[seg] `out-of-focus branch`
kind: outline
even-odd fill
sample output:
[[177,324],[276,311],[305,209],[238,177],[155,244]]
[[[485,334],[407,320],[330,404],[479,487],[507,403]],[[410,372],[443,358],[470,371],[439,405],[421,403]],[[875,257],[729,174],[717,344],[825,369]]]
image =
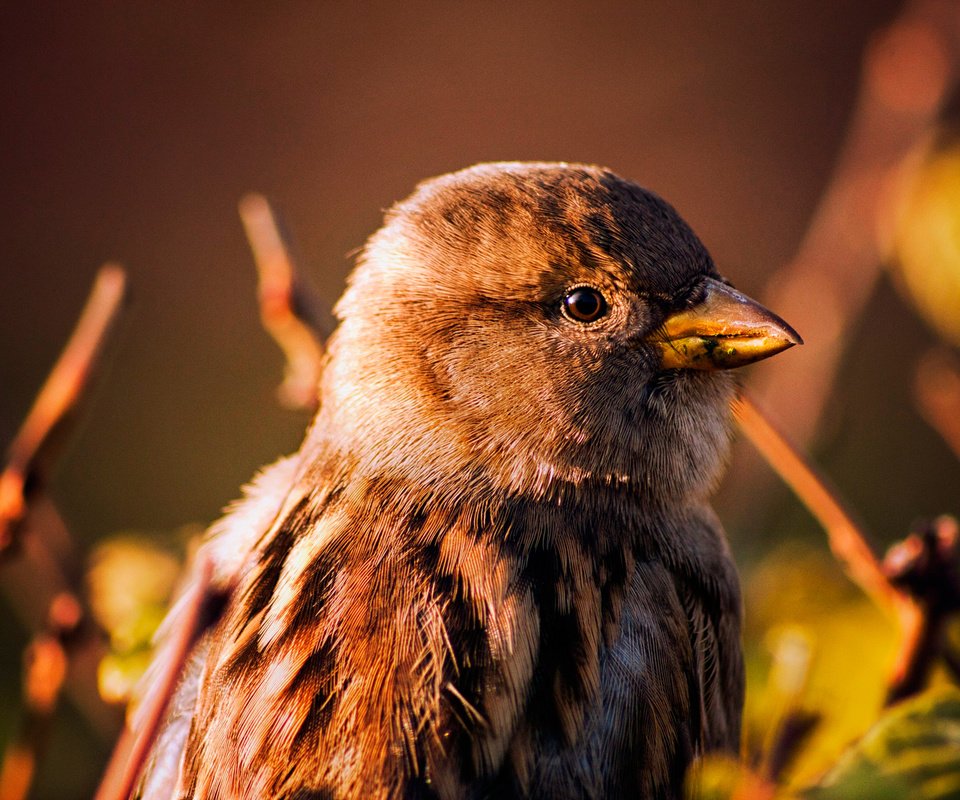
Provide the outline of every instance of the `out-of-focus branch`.
[[764,694],[772,712],[770,722],[758,752],[748,754],[750,761],[761,776],[771,784],[776,785],[782,782],[784,775],[791,766],[823,717],[803,707],[803,697],[808,687],[813,654],[810,638],[800,631],[787,628],[779,632],[771,641],[772,660]]
[[[69,595],[80,601],[80,581],[82,560],[56,507],[46,492],[31,492],[28,512],[17,538],[17,556],[6,559],[2,566],[0,585],[10,614],[26,631],[41,631],[47,628],[51,609],[59,596]],[[92,624],[85,619],[77,633],[70,638],[70,668],[64,693],[77,708],[94,731],[104,737],[114,735],[117,721],[115,711],[104,706],[96,688],[96,669],[103,652],[103,641]]]
[[[26,566],[34,570],[33,581],[42,590],[28,594],[35,607],[48,603],[42,632],[36,635],[26,651],[22,717],[19,733],[6,750],[0,772],[0,799],[17,800],[26,796],[47,741],[50,726],[70,667],[69,658],[82,639],[78,632],[85,617],[78,593],[71,584],[72,570],[62,562],[74,555],[68,532],[41,489],[60,442],[64,439],[101,357],[109,335],[119,315],[126,288],[126,275],[119,266],[107,265],[100,270],[71,338],[56,362],[9,449],[9,459],[0,479],[0,557],[9,556],[15,549],[26,554]],[[28,519],[35,530],[22,542]]]
[[757,372],[751,388],[767,407],[776,408],[790,423],[795,440],[805,444],[813,433],[833,383],[843,349],[876,281],[884,255],[877,233],[878,220],[894,170],[899,168],[908,154],[933,131],[943,101],[956,82],[960,57],[960,7],[949,0],[912,0],[893,23],[873,37],[864,55],[860,90],[847,139],[832,180],[823,195],[795,259],[771,277],[764,300],[803,334],[807,345],[791,354],[791,358]]
[[960,611],[960,528],[955,518],[946,515],[925,524],[901,542],[890,548],[883,562],[884,571],[893,586],[910,598],[922,612],[914,628],[910,630],[902,658],[888,692],[888,702],[892,703],[920,691],[925,685],[935,662],[941,657],[948,668],[952,668],[952,657],[946,637],[946,624],[950,616]]
[[106,265],[99,271],[90,295],[71,338],[53,368],[10,447],[7,465],[0,477],[0,557],[8,552],[15,540],[17,530],[26,513],[29,493],[41,483],[58,443],[62,439],[98,363],[109,334],[118,317],[126,289],[126,275],[118,265]]
[[151,674],[150,685],[136,712],[136,722],[125,726],[117,743],[94,800],[128,800],[152,747],[186,661],[194,644],[216,617],[212,610],[215,599],[211,583],[212,566],[210,561],[202,557],[194,570],[192,579],[177,602],[177,611],[168,617],[168,624],[175,622],[155,659],[157,672]]
[[[823,526],[833,553],[849,577],[880,606],[894,615],[899,625],[900,641],[897,659],[889,681],[888,702],[893,702],[921,690],[933,662],[944,654],[942,623],[946,613],[957,610],[960,604],[953,599],[959,596],[956,563],[958,549],[955,522],[953,539],[944,534],[938,538],[935,546],[910,537],[901,545],[905,550],[892,549],[883,563],[879,561],[863,532],[806,457],[783,437],[749,398],[741,396],[733,407],[742,431],[764,458]],[[928,555],[932,546],[937,560]],[[949,533],[948,526],[941,525],[942,530]],[[919,551],[925,554],[925,560],[920,559]]]
[[290,407],[314,411],[318,402],[318,386],[322,369],[325,337],[324,306],[299,275],[272,208],[261,194],[248,194],[240,203],[239,210],[254,257],[259,276],[258,295],[263,325],[283,351],[286,359],[285,378],[279,390],[281,402]]
[[821,524],[826,532],[831,550],[852,581],[881,606],[888,609],[895,608],[899,602],[899,594],[890,584],[865,534],[808,459],[779,432],[746,394],[742,394],[734,404],[734,412],[741,429],[751,443]]
[[[794,259],[771,276],[761,297],[804,336],[805,346],[767,364],[751,376],[750,389],[766,408],[775,408],[780,417],[789,421],[793,440],[806,446],[815,432],[833,386],[842,355],[881,272],[886,246],[877,220],[889,209],[891,189],[912,160],[908,158],[936,129],[939,114],[960,73],[960,7],[952,0],[907,0],[900,15],[887,27],[874,35],[864,53],[860,87],[845,143],[833,172]],[[758,495],[766,481],[755,459],[744,458],[729,492],[731,508],[748,506],[756,511]],[[739,495],[749,493],[752,503],[739,503]]]
[[929,352],[921,361],[917,370],[914,387],[914,392],[918,408],[925,419],[941,436],[956,455],[960,459],[960,361],[951,353],[945,349],[936,349]]
[[5,752],[0,775],[0,800],[21,800],[27,796],[37,765],[46,747],[51,723],[68,670],[68,647],[83,618],[83,611],[75,596],[67,591],[56,596],[50,606],[45,630],[34,637],[25,654],[25,670],[23,692],[24,701],[19,734]]
[[[249,194],[240,201],[239,211],[258,271],[258,298],[263,326],[282,349],[286,360],[284,380],[278,391],[281,402],[290,407],[312,411],[317,408],[319,382],[323,366],[324,346],[327,330],[325,306],[299,275],[275,212],[263,195]],[[96,800],[125,800],[132,792],[149,755],[185,662],[197,640],[216,617],[213,607],[218,597],[211,584],[211,564],[204,559],[195,568],[192,581],[167,619],[177,621],[155,657],[156,670],[148,692],[141,700],[134,719],[123,729],[96,795]]]
[[[318,403],[318,387],[323,365],[324,343],[327,331],[325,306],[299,275],[274,210],[261,194],[248,194],[239,203],[239,211],[258,271],[258,298],[263,326],[281,348],[286,359],[284,380],[278,391],[281,402],[290,407],[314,411]],[[127,723],[116,745],[96,795],[96,800],[125,800],[132,792],[149,755],[186,660],[194,644],[216,617],[213,607],[218,597],[211,584],[211,563],[203,558],[195,567],[192,580],[168,618],[177,621],[155,657],[156,673],[152,675],[150,689],[140,702],[133,721]]]
[[[865,52],[859,95],[844,149],[795,259],[772,277],[764,299],[803,334],[807,345],[757,373],[750,392],[789,421],[793,440],[805,444],[813,435],[831,391],[844,349],[879,275],[888,242],[881,226],[893,203],[893,187],[904,184],[904,172],[917,167],[912,155],[934,134],[942,105],[955,87],[960,71],[960,6],[950,0],[910,0],[894,22],[874,36]],[[889,682],[888,703],[921,690],[936,659],[950,659],[942,628],[950,607],[940,591],[947,584],[956,592],[955,547],[945,556],[925,538],[909,537],[880,562],[863,533],[810,463],[774,429],[750,401],[743,398],[735,409],[747,438],[822,524],[833,553],[851,579],[898,620],[900,635],[899,653]],[[960,453],[960,370],[941,356],[925,360],[917,376],[916,395],[923,414],[956,452]],[[741,465],[739,490],[755,497],[763,478],[751,464]],[[915,553],[922,538],[924,559],[912,559],[907,574],[922,579],[912,584],[900,573],[905,552]],[[940,568],[919,569],[919,562]]]

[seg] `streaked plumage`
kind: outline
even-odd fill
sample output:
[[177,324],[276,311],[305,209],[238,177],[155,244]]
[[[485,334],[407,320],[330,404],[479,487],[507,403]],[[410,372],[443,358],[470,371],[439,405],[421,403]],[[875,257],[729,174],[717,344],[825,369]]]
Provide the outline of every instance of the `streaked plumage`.
[[[737,749],[743,693],[738,582],[720,526],[707,503],[726,451],[728,405],[734,387],[728,372],[661,368],[673,358],[694,366],[688,330],[669,336],[671,322],[717,293],[752,310],[745,298],[723,287],[704,248],[675,212],[659,198],[599,168],[554,164],[487,164],[423,183],[411,198],[395,206],[365,248],[337,310],[341,323],[330,343],[318,414],[299,453],[269,468],[252,486],[245,501],[214,527],[208,546],[219,583],[233,587],[221,620],[193,652],[141,788],[145,797],[330,799],[675,798],[691,759],[709,749]],[[569,296],[578,286],[602,294],[605,313],[587,323],[571,315]],[[794,344],[790,329],[770,323],[781,344],[756,345],[749,358],[725,349],[729,367]],[[704,332],[697,358],[720,359],[713,348],[747,332]]]

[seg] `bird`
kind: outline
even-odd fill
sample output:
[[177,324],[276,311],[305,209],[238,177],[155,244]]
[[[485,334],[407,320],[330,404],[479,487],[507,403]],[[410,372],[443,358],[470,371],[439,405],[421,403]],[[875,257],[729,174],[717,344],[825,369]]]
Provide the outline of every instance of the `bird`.
[[410,197],[394,205],[360,252],[336,312],[319,388],[319,408],[298,451],[261,472],[232,510],[212,526],[203,547],[218,585],[229,586],[218,618],[190,651],[140,779],[136,795],[145,798],[282,798],[286,800],[553,800],[681,797],[688,768],[705,753],[738,751],[744,691],[738,575],[721,525],[710,504],[728,453],[735,369],[802,343],[791,326],[723,279],[701,241],[666,200],[605,168],[569,162],[484,163],[420,183]]

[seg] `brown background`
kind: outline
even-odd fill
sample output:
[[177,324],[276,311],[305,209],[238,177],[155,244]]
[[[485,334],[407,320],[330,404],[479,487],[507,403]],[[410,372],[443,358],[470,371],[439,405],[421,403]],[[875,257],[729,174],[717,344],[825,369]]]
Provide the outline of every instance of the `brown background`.
[[[688,2],[531,2],[214,3],[174,1],[155,5],[103,2],[22,5],[3,12],[0,99],[0,442],[9,441],[74,321],[98,264],[119,259],[130,270],[134,299],[97,395],[58,472],[54,495],[82,541],[123,529],[164,530],[214,517],[258,465],[296,447],[306,420],[273,402],[282,360],[257,323],[254,272],[235,208],[241,194],[255,188],[277,200],[299,242],[302,262],[325,297],[335,300],[349,267],[348,253],[378,226],[382,209],[409,192],[418,179],[488,159],[558,159],[603,163],[663,194],[689,219],[728,276],[747,291],[759,292],[768,274],[791,256],[832,167],[855,97],[861,51],[871,32],[894,15],[898,3],[831,0]],[[834,404],[834,434],[821,450],[835,478],[885,539],[899,534],[914,517],[950,509],[960,477],[955,463],[909,407],[908,371],[930,337],[885,284],[874,298],[859,337],[895,332],[899,343],[889,358],[855,347]],[[45,779],[40,796],[83,796],[103,750],[78,730],[59,734],[53,756],[73,766]],[[10,707],[22,633],[4,626],[6,683],[0,702]],[[733,531],[744,554],[756,544],[753,531]],[[0,737],[10,734],[11,716],[0,711]]]

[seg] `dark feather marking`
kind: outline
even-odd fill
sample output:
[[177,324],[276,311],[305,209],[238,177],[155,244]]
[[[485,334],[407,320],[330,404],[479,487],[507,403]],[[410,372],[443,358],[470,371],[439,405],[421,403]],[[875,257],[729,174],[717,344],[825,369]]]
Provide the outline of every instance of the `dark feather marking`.
[[308,568],[296,609],[291,619],[289,627],[280,641],[286,642],[297,638],[306,629],[313,627],[320,616],[331,591],[336,577],[338,565],[333,553],[327,547],[317,556]]
[[337,800],[337,797],[332,787],[321,787],[312,789],[300,788],[295,790],[283,796],[280,800]]
[[601,565],[600,575],[601,595],[601,616],[603,628],[604,641],[608,646],[613,640],[619,631],[619,623],[625,585],[630,573],[628,564],[626,548],[620,547],[612,550],[604,559]]
[[575,612],[560,609],[559,585],[566,579],[558,556],[554,550],[538,550],[530,554],[523,578],[531,586],[540,617],[540,643],[533,691],[528,704],[528,720],[531,728],[561,737],[564,744],[570,744],[571,733],[563,723],[563,719],[558,706],[561,694],[571,702],[582,700],[585,694],[579,679],[578,664],[583,658],[581,633]]
[[335,663],[336,649],[332,642],[327,641],[322,643],[310,656],[301,668],[290,691],[290,695],[300,693],[301,687],[305,684],[313,694],[310,706],[310,711],[298,732],[296,738],[298,751],[304,748],[308,743],[313,743],[317,735],[324,730],[332,717],[335,698],[333,694],[334,684],[332,679],[331,664]]
[[[298,526],[303,522],[303,512],[307,504],[306,497],[298,504],[265,548],[261,558],[257,565],[257,576],[248,586],[240,600],[246,608],[248,617],[254,617],[268,606],[280,577],[285,560],[299,533]],[[292,518],[296,519],[295,525]]]

